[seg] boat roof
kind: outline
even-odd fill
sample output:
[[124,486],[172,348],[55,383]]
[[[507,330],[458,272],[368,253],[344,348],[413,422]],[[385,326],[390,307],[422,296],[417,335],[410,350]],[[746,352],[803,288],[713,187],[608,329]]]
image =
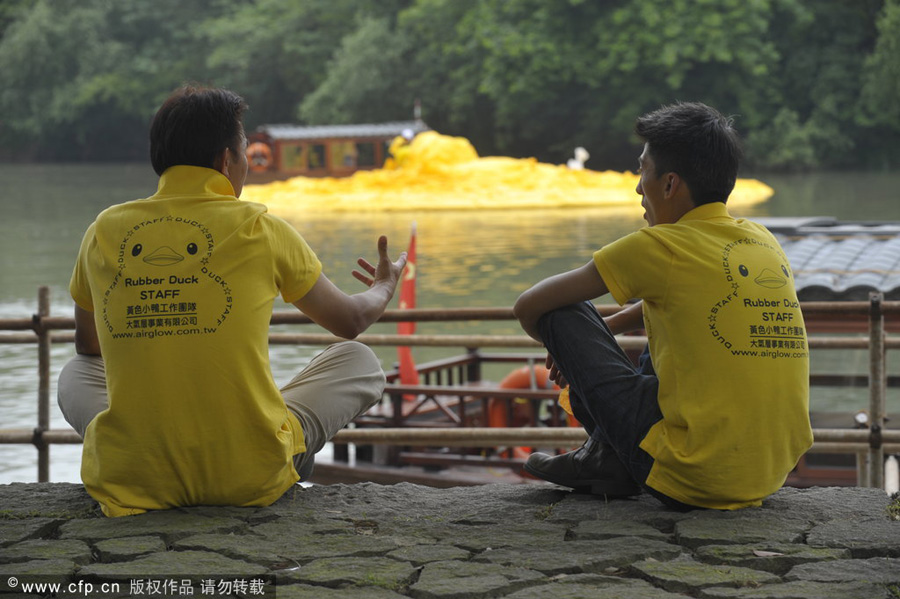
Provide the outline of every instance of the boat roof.
[[380,123],[333,125],[304,126],[291,124],[272,124],[259,126],[255,131],[263,133],[275,140],[299,140],[349,138],[392,138],[402,134],[406,130],[411,130],[417,134],[431,129],[421,120]]
[[752,218],[753,221],[766,226],[772,233],[795,237],[810,235],[843,236],[862,234],[869,234],[877,236],[887,236],[900,235],[900,222],[880,221],[859,221],[843,222],[829,216],[821,216],[819,217],[774,217]]
[[783,248],[791,265],[799,298],[803,301],[867,301],[871,292],[882,292],[887,300],[900,300],[900,222],[840,222],[830,217],[809,218],[760,218],[754,220],[767,227],[775,234]]

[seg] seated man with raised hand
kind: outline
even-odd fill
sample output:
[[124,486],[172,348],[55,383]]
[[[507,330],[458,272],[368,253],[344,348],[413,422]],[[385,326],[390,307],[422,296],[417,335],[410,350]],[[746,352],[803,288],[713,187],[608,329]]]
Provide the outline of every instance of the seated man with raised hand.
[[[519,297],[514,311],[526,333],[546,346],[552,379],[568,387],[573,412],[590,436],[578,450],[552,457],[538,452],[530,456],[524,469],[535,476],[565,486],[613,497],[637,495],[643,488],[673,509],[714,508],[727,510],[756,505],[780,487],[812,441],[808,412],[808,346],[789,264],[776,239],[763,226],[730,216],[725,204],[736,182],[740,153],[739,140],[730,120],[702,103],[681,103],[661,108],[638,119],[635,131],[645,142],[640,159],[639,193],[648,226],[600,249],[585,266],[541,281]],[[613,336],[642,328],[647,331],[649,346],[637,367],[626,357]],[[608,293],[621,305],[634,299],[640,301],[603,320],[589,301]]]
[[261,506],[270,504],[312,469],[313,457],[340,428],[381,399],[385,380],[379,361],[368,347],[350,340],[322,350],[283,390],[275,386],[269,364],[268,335],[274,299],[279,294],[333,334],[352,340],[380,317],[393,295],[407,256],[390,262],[386,237],[379,238],[377,264],[360,259],[361,272],[352,273],[369,289],[347,296],[326,277],[317,256],[293,227],[268,213],[265,206],[239,200],[248,169],[242,115],[246,107],[242,99],[228,90],[187,87],[175,91],[155,114],[150,131],[151,162],[160,179],[157,194],[104,210],[85,233],[69,288],[76,304],[76,357],[65,366],[59,380],[59,404],[66,419],[84,439],[82,480],[107,516],[120,516],[180,506],[205,505]]

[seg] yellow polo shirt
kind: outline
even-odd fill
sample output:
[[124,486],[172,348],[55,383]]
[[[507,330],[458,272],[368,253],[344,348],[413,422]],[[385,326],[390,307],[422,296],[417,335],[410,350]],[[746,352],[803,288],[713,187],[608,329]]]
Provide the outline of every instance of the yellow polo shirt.
[[812,442],[808,411],[808,344],[788,260],[774,237],[763,227],[747,220],[731,218],[722,202],[699,206],[674,223],[644,228],[599,250],[594,256],[595,265],[615,300],[622,304],[633,298],[643,299],[643,313],[653,363],[659,379],[659,405],[664,418],[650,429],[640,446],[656,460],[646,484],[681,502],[706,508],[733,509],[761,504],[762,499],[777,490]]
[[268,348],[269,321],[276,295],[291,303],[308,293],[322,272],[319,260],[294,228],[270,214],[263,205],[238,200],[228,179],[213,169],[176,165],[162,175],[156,195],[106,209],[85,234],[70,285],[71,295],[80,307],[93,312],[105,364],[110,405],[89,424],[84,439],[82,477],[86,488],[109,516],[136,514],[147,510],[196,505],[267,506],[298,480],[291,456],[306,450],[299,422],[287,409],[270,371]]

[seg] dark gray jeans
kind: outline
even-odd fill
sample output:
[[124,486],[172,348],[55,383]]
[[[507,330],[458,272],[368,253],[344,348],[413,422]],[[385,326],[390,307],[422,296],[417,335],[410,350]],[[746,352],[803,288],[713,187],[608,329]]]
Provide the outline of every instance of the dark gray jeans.
[[646,481],[654,462],[653,458],[639,446],[651,427],[663,417],[658,402],[658,380],[647,348],[641,356],[639,366],[635,366],[620,347],[611,331],[589,301],[554,310],[542,316],[538,322],[538,329],[545,346],[570,386],[569,396],[574,415],[594,439],[603,444],[611,446],[632,476],[652,495],[669,507],[680,510],[699,509],[671,498],[647,486]]

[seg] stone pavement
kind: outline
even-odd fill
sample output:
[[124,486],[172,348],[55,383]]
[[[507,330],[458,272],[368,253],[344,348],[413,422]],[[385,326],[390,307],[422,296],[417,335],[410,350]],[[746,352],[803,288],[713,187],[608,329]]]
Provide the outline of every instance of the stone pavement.
[[[0,591],[38,598],[25,592],[27,582],[66,582],[57,596],[101,597],[106,596],[162,597],[192,591],[195,596],[306,598],[445,599],[495,597],[511,598],[728,599],[897,599],[900,595],[900,504],[879,490],[854,488],[782,489],[758,508],[732,512],[696,511],[682,514],[668,511],[650,497],[606,502],[600,498],[573,494],[551,485],[494,485],[437,489],[407,484],[384,486],[370,483],[296,488],[267,508],[189,508],[115,519],[104,519],[79,484],[0,484]],[[116,583],[119,593],[102,594]]]

